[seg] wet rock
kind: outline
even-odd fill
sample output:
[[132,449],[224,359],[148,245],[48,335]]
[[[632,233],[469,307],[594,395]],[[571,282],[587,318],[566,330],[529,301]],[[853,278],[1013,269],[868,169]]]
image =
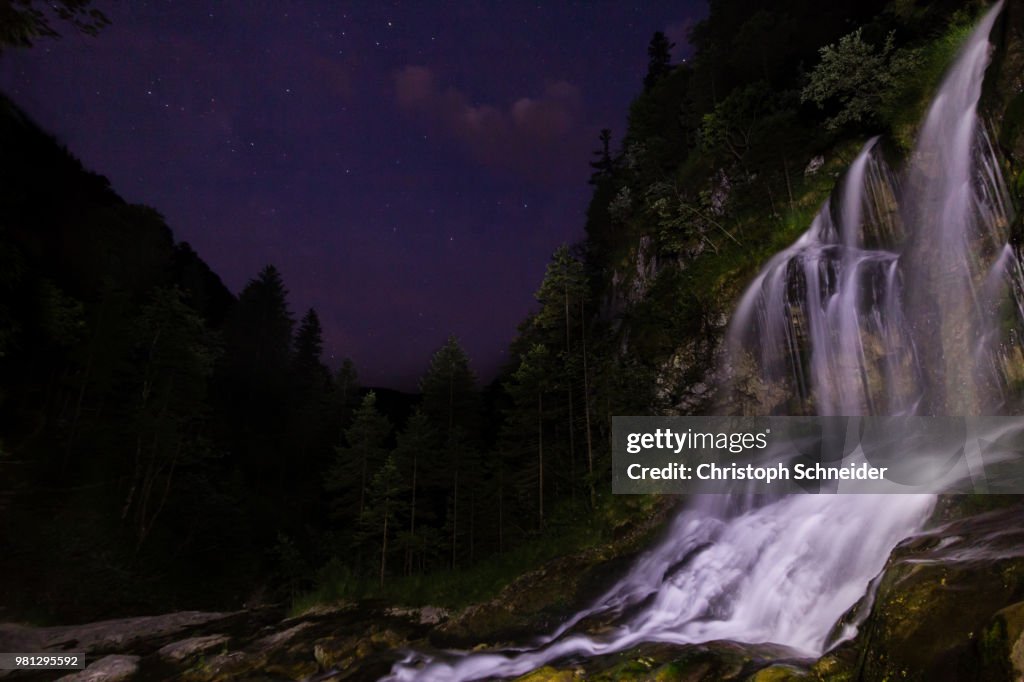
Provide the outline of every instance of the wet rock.
[[388,615],[412,619],[423,625],[436,625],[449,619],[450,615],[449,611],[442,608],[430,606],[426,606],[418,608],[394,607],[385,610]]
[[407,644],[407,639],[390,629],[378,629],[372,626],[369,631],[360,635],[337,636],[324,638],[317,641],[313,648],[313,657],[322,670],[346,671],[368,659],[388,654]]
[[176,635],[197,627],[228,619],[242,612],[230,613],[187,611],[161,615],[109,620],[81,625],[37,628],[10,623],[0,624],[0,651],[81,651],[86,653],[110,651],[123,651],[144,640]]
[[998,611],[982,633],[980,643],[981,649],[982,669],[987,679],[1024,680],[1024,602],[1018,602]]
[[537,670],[517,678],[515,682],[571,682],[575,680],[582,679],[582,671],[576,670],[559,670],[546,666]]
[[298,661],[292,661],[284,663],[280,662],[266,664],[265,671],[270,674],[283,677],[292,680],[307,680],[317,674],[320,669],[317,663],[313,660],[302,660]]
[[821,154],[812,158],[809,162],[804,171],[804,175],[808,176],[816,174],[824,165],[824,158]]
[[209,659],[205,659],[183,672],[180,678],[192,682],[220,682],[232,679],[261,669],[266,662],[265,656],[258,653],[239,651],[233,651],[220,654]]
[[84,670],[59,678],[59,682],[121,682],[132,679],[137,672],[140,657],[128,655],[110,655],[99,659],[86,667]]
[[802,669],[797,667],[783,664],[776,664],[763,669],[750,676],[747,682],[800,682],[814,680],[815,678]]
[[328,616],[352,611],[357,609],[357,604],[350,602],[336,602],[338,603],[316,604],[308,608],[297,616],[286,620],[292,621],[310,617],[324,616]]
[[289,628],[265,636],[259,639],[255,643],[255,647],[262,650],[270,650],[278,648],[291,641],[304,631],[315,626],[310,622],[303,622]]
[[859,653],[852,643],[847,643],[819,658],[811,667],[810,671],[814,679],[824,682],[851,682],[858,679],[856,675],[859,663]]
[[565,682],[578,679],[593,680],[599,682],[625,681],[694,682],[781,682],[813,679],[802,666],[811,662],[799,658],[793,650],[773,645],[751,645],[725,641],[687,645],[645,644],[623,652],[590,658],[569,666],[548,666],[518,678],[516,682]]
[[205,636],[194,637],[170,643],[159,650],[157,655],[166,660],[176,662],[181,662],[193,657],[221,647],[225,646],[229,639],[226,635],[214,634]]
[[346,669],[354,662],[359,639],[354,636],[336,638],[325,638],[316,643],[313,650],[315,661],[324,669]]
[[[896,548],[882,577],[872,612],[860,629],[855,645],[861,650],[860,678],[870,680],[892,679],[933,681],[974,679],[983,667],[995,673],[1004,665],[1010,666],[1021,628],[1017,605],[1024,597],[1024,508],[1018,506],[976,515],[941,526]],[[1011,679],[997,676],[984,679]]]

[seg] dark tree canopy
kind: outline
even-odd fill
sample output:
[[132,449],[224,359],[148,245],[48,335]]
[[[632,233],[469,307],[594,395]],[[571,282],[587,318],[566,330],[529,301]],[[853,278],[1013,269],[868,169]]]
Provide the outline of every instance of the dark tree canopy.
[[647,75],[644,80],[644,88],[649,91],[657,82],[671,71],[671,50],[675,46],[662,31],[656,31],[653,36],[648,47],[648,55],[649,59]]
[[600,131],[599,138],[601,147],[593,153],[596,158],[590,162],[590,166],[594,169],[590,179],[590,184],[597,184],[602,178],[606,178],[611,172],[613,168],[613,161],[610,147],[611,141],[611,129],[605,128]]
[[54,25],[54,19],[68,23],[75,29],[89,35],[96,35],[101,29],[109,24],[107,17],[99,10],[92,6],[92,0],[58,0],[50,2],[36,2],[32,0],[0,0],[0,52],[6,47],[30,47],[38,38],[55,38],[61,36]]

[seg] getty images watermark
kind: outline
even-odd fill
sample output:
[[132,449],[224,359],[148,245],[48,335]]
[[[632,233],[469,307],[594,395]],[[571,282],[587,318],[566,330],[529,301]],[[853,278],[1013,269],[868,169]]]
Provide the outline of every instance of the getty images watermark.
[[718,493],[742,491],[758,494],[809,493],[1024,493],[1024,417],[613,417],[613,492],[617,494],[665,493]]

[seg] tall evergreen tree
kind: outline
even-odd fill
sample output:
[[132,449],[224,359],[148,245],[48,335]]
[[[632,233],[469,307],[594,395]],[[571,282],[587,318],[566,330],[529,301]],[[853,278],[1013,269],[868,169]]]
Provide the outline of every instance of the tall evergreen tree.
[[479,395],[476,389],[476,378],[470,366],[468,357],[453,334],[441,348],[434,353],[430,366],[420,383],[423,411],[437,428],[442,442],[448,442],[458,428],[466,434],[475,433],[479,411]]
[[304,316],[301,321],[294,340],[293,372],[297,382],[303,390],[315,390],[322,391],[326,386],[329,380],[329,373],[321,358],[323,346],[322,329],[320,321],[315,309],[310,308]]
[[545,521],[545,473],[547,465],[545,461],[545,441],[544,437],[545,407],[544,395],[550,389],[551,363],[551,356],[546,346],[536,343],[522,358],[519,366],[513,375],[513,381],[509,388],[517,405],[517,413],[525,433],[532,432],[535,443],[536,460],[535,469],[536,475],[537,527],[543,529]]
[[468,357],[453,334],[432,357],[431,364],[421,381],[422,411],[436,428],[443,460],[436,473],[443,482],[440,487],[447,487],[449,504],[445,512],[446,528],[451,541],[451,559],[453,567],[456,561],[459,527],[460,492],[474,484],[465,467],[468,461],[465,455],[476,445],[479,413],[479,394],[476,389],[476,378],[470,367]]
[[568,443],[570,486],[574,490],[577,483],[575,473],[577,418],[575,396],[581,396],[585,415],[588,474],[593,472],[593,459],[589,426],[589,387],[585,372],[584,346],[582,342],[584,303],[589,291],[583,263],[573,257],[567,245],[563,245],[555,251],[536,297],[542,306],[535,319],[535,323],[544,333],[541,338],[550,350],[559,347],[558,357],[561,361],[550,378],[558,382],[566,399],[567,415],[565,426]]
[[298,463],[295,477],[301,488],[309,488],[309,493],[302,495],[301,507],[315,499],[311,491],[319,486],[319,478],[330,460],[330,455],[336,445],[334,423],[329,412],[331,380],[329,371],[321,359],[323,343],[321,326],[316,311],[311,308],[303,317],[295,336],[290,376],[290,394],[287,408],[289,417],[287,442]]
[[268,265],[242,290],[235,309],[229,319],[226,331],[226,339],[230,353],[228,357],[232,364],[241,367],[244,371],[271,372],[284,372],[289,364],[294,321],[287,303],[288,292],[284,285],[280,272],[272,265]]
[[352,426],[346,431],[347,446],[337,448],[335,463],[328,475],[325,487],[334,494],[335,514],[344,518],[354,507],[357,517],[362,514],[366,506],[368,487],[377,468],[381,466],[387,456],[386,442],[391,432],[391,422],[376,409],[376,393],[370,391],[364,398],[355,415]]
[[357,371],[353,361],[349,358],[345,358],[334,377],[333,386],[333,417],[336,421],[339,442],[344,438],[344,430],[350,426],[354,412],[359,403],[359,384]]
[[254,479],[261,482],[269,481],[271,476],[281,476],[286,463],[283,453],[287,442],[287,410],[293,322],[287,301],[287,292],[279,271],[269,264],[245,287],[228,319],[225,329],[224,377],[221,382],[223,403],[233,430],[234,449]]
[[394,452],[394,459],[402,474],[403,480],[408,481],[408,501],[409,521],[407,533],[403,543],[406,549],[406,572],[411,573],[414,565],[418,562],[422,565],[426,549],[423,545],[423,533],[417,534],[417,524],[430,519],[433,515],[428,513],[425,520],[423,515],[419,514],[422,501],[424,470],[429,471],[438,465],[437,458],[436,435],[430,421],[421,410],[417,410],[410,418],[404,429],[397,437],[397,446]]
[[657,31],[653,35],[648,47],[648,71],[644,81],[645,90],[651,90],[657,82],[671,71],[671,50],[675,46],[662,31]]
[[398,518],[404,509],[402,477],[393,455],[389,455],[374,475],[368,491],[365,507],[361,510],[359,522],[362,536],[374,540],[377,547],[378,561],[379,588],[384,589],[387,567],[387,559],[389,551],[389,540],[396,531]]
[[605,128],[600,131],[599,140],[602,147],[594,152],[596,160],[589,163],[594,170],[589,181],[590,184],[596,184],[610,175],[614,164],[610,149],[611,137],[611,129]]

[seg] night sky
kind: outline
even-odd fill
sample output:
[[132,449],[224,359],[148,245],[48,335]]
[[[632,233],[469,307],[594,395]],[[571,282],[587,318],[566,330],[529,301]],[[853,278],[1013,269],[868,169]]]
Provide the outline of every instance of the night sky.
[[89,167],[107,177],[126,200],[154,206],[166,217],[178,240],[188,241],[236,294],[267,262],[282,270],[296,317],[315,306],[325,328],[325,361],[335,370],[342,357],[353,357],[363,384],[413,389],[434,351],[451,332],[460,338],[482,380],[493,378],[519,323],[530,311],[550,253],[561,243],[581,240],[592,155],[600,128],[610,127],[617,141],[624,130],[629,103],[640,90],[647,63],[646,47],[653,31],[664,30],[677,45],[675,58],[685,57],[687,31],[707,10],[702,0],[629,4],[621,2],[357,2],[98,2],[112,23],[94,39],[59,25],[63,39],[40,41],[32,50],[11,50],[0,56],[0,87]]

